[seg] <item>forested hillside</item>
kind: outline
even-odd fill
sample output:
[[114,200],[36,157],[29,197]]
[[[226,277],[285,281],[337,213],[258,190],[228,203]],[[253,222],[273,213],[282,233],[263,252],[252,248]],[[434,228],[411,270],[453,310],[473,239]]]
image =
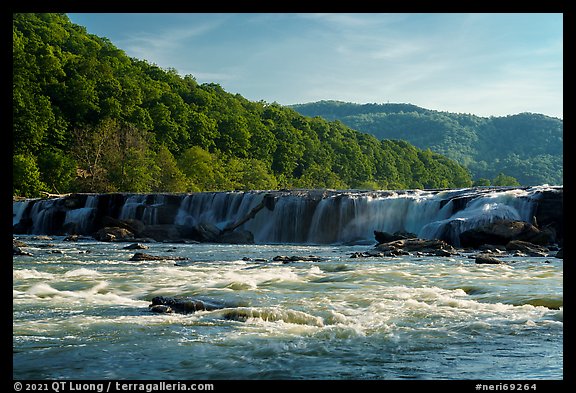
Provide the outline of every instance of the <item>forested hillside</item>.
[[192,75],[182,77],[173,69],[163,69],[142,59],[131,58],[105,38],[89,34],[84,27],[72,24],[65,14],[13,14],[13,191],[15,195],[36,196],[42,191],[54,193],[77,192],[174,192],[241,189],[312,188],[376,188],[387,189],[464,187],[473,184],[468,171],[453,161],[429,150],[421,150],[404,141],[383,140],[351,129],[340,122],[306,117],[289,108],[273,103],[247,101],[243,96],[228,93],[216,84],[198,84]]
[[334,101],[320,101],[320,102],[291,106],[305,116],[319,116],[330,121],[339,120],[351,128],[374,135],[380,139],[399,139],[407,141],[422,149],[429,149],[455,160],[469,169],[474,179],[485,178],[493,181],[501,173],[514,177],[523,185],[551,184],[557,185],[563,184],[563,120],[534,113],[524,113],[502,117],[480,117],[469,114],[462,114],[434,111],[407,104],[357,104]]

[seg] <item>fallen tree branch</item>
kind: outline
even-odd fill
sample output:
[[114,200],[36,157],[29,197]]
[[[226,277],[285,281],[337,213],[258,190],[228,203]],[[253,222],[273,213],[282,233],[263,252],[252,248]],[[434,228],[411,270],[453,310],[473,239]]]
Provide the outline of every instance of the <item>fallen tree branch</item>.
[[66,197],[71,195],[71,193],[63,194],[54,194],[44,191],[40,191],[40,193],[44,195],[43,198],[61,198]]

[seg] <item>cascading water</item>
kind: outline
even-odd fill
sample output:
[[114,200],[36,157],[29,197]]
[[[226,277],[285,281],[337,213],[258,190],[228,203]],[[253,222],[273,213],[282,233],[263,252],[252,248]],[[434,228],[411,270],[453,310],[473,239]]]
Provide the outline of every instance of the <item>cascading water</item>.
[[229,224],[244,216],[257,204],[261,201],[262,197],[259,193],[228,192],[199,193],[187,195],[183,198],[174,221],[174,225],[186,226],[191,227],[204,222],[213,224],[223,229]]
[[[499,193],[492,193],[479,196],[471,200],[466,204],[465,208],[443,219],[431,221],[422,227],[418,234],[420,237],[431,239],[445,237],[451,239],[454,245],[459,246],[459,235],[466,231],[495,221],[500,219],[532,222],[534,207],[534,199],[531,193],[521,190],[510,190]],[[453,201],[451,200],[445,205],[443,209],[453,208]]]
[[[459,246],[459,236],[462,232],[499,219],[521,220],[531,223],[536,204],[544,191],[562,191],[561,187],[537,187],[510,189],[469,189],[434,191],[411,190],[394,192],[390,191],[294,191],[212,192],[188,194],[119,194],[120,201],[116,213],[112,210],[100,211],[99,195],[93,194],[87,196],[82,207],[69,208],[63,199],[15,201],[13,205],[13,224],[14,228],[25,219],[31,221],[26,232],[36,234],[66,232],[73,228],[76,233],[89,234],[97,217],[108,215],[121,220],[130,219],[140,220],[145,225],[168,224],[191,228],[202,223],[209,223],[223,230],[232,226],[252,232],[256,243],[305,243],[322,244],[373,241],[374,230],[386,232],[411,232],[422,238],[444,238]],[[268,197],[274,202],[262,205]]]
[[24,213],[28,207],[31,200],[19,200],[13,202],[13,226],[18,224],[21,220],[23,216]]
[[97,211],[98,201],[98,194],[88,195],[84,207],[67,211],[64,221],[63,227],[67,228],[68,232],[82,233],[86,233],[90,232],[94,217]]

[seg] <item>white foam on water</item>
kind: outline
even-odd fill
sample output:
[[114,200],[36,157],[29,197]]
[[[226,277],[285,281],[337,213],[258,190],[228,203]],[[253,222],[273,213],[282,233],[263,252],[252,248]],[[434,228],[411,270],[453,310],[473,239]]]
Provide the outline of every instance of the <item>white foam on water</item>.
[[52,279],[56,277],[56,275],[51,273],[35,270],[37,269],[19,269],[17,270],[13,270],[13,279],[24,279],[22,280],[31,279]]
[[102,276],[102,274],[95,270],[86,268],[80,268],[78,269],[70,270],[66,272],[63,276],[66,277],[98,277]]
[[41,283],[34,285],[24,292],[25,294],[32,297],[51,301],[60,304],[75,304],[81,306],[87,304],[112,305],[116,306],[121,305],[141,306],[144,302],[108,290],[108,283],[104,281],[96,283],[94,286],[81,290],[74,291],[72,290],[59,290],[47,283]]

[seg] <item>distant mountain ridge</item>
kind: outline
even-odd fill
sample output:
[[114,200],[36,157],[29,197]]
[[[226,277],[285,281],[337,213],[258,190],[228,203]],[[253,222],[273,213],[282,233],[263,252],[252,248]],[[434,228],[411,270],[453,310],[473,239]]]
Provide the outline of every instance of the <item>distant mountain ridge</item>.
[[422,149],[428,149],[453,159],[470,170],[474,179],[492,179],[501,173],[514,177],[523,185],[533,185],[544,184],[559,185],[563,184],[563,120],[545,115],[532,113],[523,113],[501,117],[481,117],[470,114],[443,112],[422,108],[415,105],[399,103],[373,104],[359,104],[337,101],[321,101],[310,103],[289,106],[303,115],[313,117],[318,116],[330,121],[338,120],[350,127],[359,131],[369,133],[381,139],[404,140]]

